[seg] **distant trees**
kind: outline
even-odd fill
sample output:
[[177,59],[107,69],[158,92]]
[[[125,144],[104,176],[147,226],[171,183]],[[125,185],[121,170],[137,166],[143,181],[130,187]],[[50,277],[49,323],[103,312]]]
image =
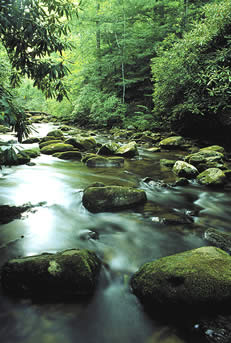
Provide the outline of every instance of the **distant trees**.
[[[67,34],[69,29],[66,19],[69,19],[76,9],[74,3],[70,0],[1,0],[0,5],[0,40],[7,53],[11,69],[9,69],[9,82],[6,83],[0,69],[0,120],[15,129],[18,135],[18,139],[22,140],[22,135],[27,133],[24,111],[15,105],[10,89],[16,86],[20,83],[20,77],[25,76],[34,80],[34,85],[43,91],[47,97],[56,97],[60,102],[67,93],[62,79],[68,72],[68,68],[63,64],[62,51],[69,48],[69,44],[64,41],[63,37]],[[53,53],[58,53],[60,57],[58,61],[51,58]],[[1,59],[1,66],[5,65],[4,59]]]

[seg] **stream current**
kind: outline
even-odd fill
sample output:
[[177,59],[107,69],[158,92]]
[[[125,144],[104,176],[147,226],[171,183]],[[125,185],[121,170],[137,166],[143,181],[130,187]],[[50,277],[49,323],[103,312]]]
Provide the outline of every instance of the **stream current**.
[[[26,203],[37,204],[33,210],[25,213],[22,218],[0,226],[0,266],[9,259],[20,256],[27,256],[73,248],[87,248],[93,250],[103,259],[104,263],[97,289],[93,297],[82,302],[66,303],[37,303],[30,300],[11,299],[0,293],[0,338],[2,343],[72,343],[76,342],[87,343],[192,343],[200,341],[184,333],[184,329],[152,319],[145,313],[142,306],[130,290],[129,283],[130,276],[145,262],[186,250],[208,245],[203,238],[204,230],[211,227],[229,232],[231,215],[229,191],[209,191],[192,181],[188,187],[162,187],[160,180],[170,184],[175,180],[169,169],[161,168],[159,162],[161,158],[178,159],[175,152],[152,153],[140,149],[140,156],[136,159],[126,160],[124,168],[89,168],[80,162],[60,160],[51,156],[42,155],[33,160],[36,166],[21,165],[9,168],[3,167],[0,178],[0,205],[22,205]],[[108,184],[135,186],[145,190],[149,201],[133,210],[128,210],[117,213],[108,213],[92,214],[84,208],[81,201],[84,188],[96,181]],[[50,124],[38,124],[37,128],[40,136],[45,136],[54,126]],[[147,177],[154,179],[149,184],[143,181]],[[36,144],[22,145],[26,148],[37,146]],[[183,220],[189,213],[192,221]],[[7,139],[3,135],[0,139]]]

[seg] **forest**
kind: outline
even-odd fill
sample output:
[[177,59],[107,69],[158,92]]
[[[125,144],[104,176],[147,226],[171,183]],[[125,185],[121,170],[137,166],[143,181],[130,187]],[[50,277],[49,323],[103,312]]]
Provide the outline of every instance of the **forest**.
[[152,1],[146,0],[118,0],[106,1],[102,0],[64,1],[38,1],[2,1],[0,9],[1,37],[0,63],[1,109],[1,121],[19,131],[27,131],[23,114],[23,110],[44,111],[84,127],[104,128],[114,124],[124,128],[131,126],[144,130],[173,130],[187,136],[197,136],[206,132],[208,137],[218,138],[229,131],[230,119],[230,6],[229,0],[173,0]]
[[231,343],[231,207],[231,0],[0,0],[0,335],[2,343],[210,343]]

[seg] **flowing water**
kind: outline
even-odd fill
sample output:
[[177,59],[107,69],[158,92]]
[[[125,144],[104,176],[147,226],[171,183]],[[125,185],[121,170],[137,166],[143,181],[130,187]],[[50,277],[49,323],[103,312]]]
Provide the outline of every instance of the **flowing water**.
[[[151,153],[140,149],[140,158],[131,160],[127,160],[123,168],[88,168],[83,163],[60,160],[50,156],[42,155],[34,160],[35,166],[25,165],[2,169],[0,180],[0,204],[18,206],[29,202],[35,206],[32,211],[25,213],[22,218],[0,226],[0,264],[15,256],[26,256],[72,248],[88,248],[97,252],[104,262],[95,296],[80,303],[38,303],[27,300],[11,299],[0,293],[0,335],[2,343],[72,343],[76,342],[93,343],[144,343],[180,343],[197,342],[189,335],[184,335],[174,325],[166,324],[150,318],[144,311],[138,300],[130,291],[129,282],[130,276],[145,262],[186,250],[207,245],[203,238],[203,232],[208,226],[228,231],[231,217],[229,192],[208,191],[192,182],[188,187],[163,187],[160,180],[170,184],[175,178],[168,169],[161,168],[159,162],[160,158],[178,158],[174,153]],[[82,205],[81,199],[84,188],[97,181],[109,184],[136,186],[146,190],[148,198],[147,204],[137,207],[134,211],[129,210],[118,213],[109,213],[91,214]],[[38,128],[40,136],[44,136],[51,128],[51,124],[40,124]],[[185,220],[181,222],[176,219],[188,218],[186,214],[192,214],[193,222]],[[144,177],[150,177],[155,181],[148,183],[144,182]],[[33,144],[24,147],[37,146]]]

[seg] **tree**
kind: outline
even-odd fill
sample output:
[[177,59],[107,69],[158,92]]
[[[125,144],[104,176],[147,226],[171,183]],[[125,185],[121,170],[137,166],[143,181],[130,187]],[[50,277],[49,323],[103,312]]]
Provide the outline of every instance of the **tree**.
[[[70,0],[1,0],[0,5],[0,39],[8,55],[12,68],[10,78],[11,86],[16,87],[20,82],[22,75],[34,80],[34,84],[45,93],[46,97],[56,97],[60,102],[67,93],[62,79],[68,72],[68,68],[64,65],[64,61],[62,57],[62,51],[70,47],[70,45],[64,41],[63,37],[67,34],[69,29],[67,21],[76,10],[76,5]],[[21,141],[23,134],[27,134],[24,110],[14,106],[13,97],[10,91],[10,86],[6,86],[0,77],[0,112],[2,121],[17,131],[19,141]],[[59,54],[59,59],[51,58],[54,53]]]

